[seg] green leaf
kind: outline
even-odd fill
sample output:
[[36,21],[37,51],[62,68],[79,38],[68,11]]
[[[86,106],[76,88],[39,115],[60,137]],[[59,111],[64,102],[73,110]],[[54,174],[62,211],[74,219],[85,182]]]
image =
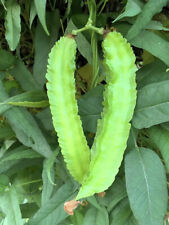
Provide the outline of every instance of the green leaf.
[[23,204],[20,204],[21,214],[22,212],[22,218],[28,218],[32,217],[39,208],[38,207],[36,203],[27,203]]
[[[48,157],[52,154],[52,151],[37,123],[36,121],[30,113],[24,109],[13,108],[4,113],[4,115],[8,120],[17,137],[20,142],[29,147],[30,147],[45,157],[49,158]],[[20,122],[21,120],[22,122],[22,123]]]
[[[3,114],[8,120],[11,126],[20,142],[27,146],[32,148],[39,153],[46,157],[50,157],[52,153],[51,149],[38,125],[33,117],[27,110],[14,107],[10,109]],[[0,90],[1,88],[0,97],[0,101],[5,101],[8,97],[8,96],[1,81],[0,82]]]
[[127,198],[126,198],[122,200],[115,208],[112,212],[110,216],[112,219],[111,223],[109,224],[112,225],[123,225],[129,220],[129,216],[130,217],[132,212],[131,211],[128,200]]
[[138,15],[142,10],[144,4],[139,0],[128,0],[125,8],[125,11],[116,18],[113,22],[113,23],[125,17],[132,17]]
[[3,173],[18,163],[22,161],[23,163],[23,159],[30,159],[41,158],[41,155],[37,153],[31,149],[29,149],[25,146],[23,145],[18,147],[13,149],[13,150],[6,153],[5,154],[1,159],[0,162],[0,173]]
[[1,174],[0,177],[0,193],[1,195],[4,191],[5,192],[6,189],[8,189],[9,181],[10,183],[9,177],[4,174]]
[[82,7],[81,2],[82,1],[72,0],[72,7],[71,8],[72,14],[76,14],[80,12],[81,14],[82,12]]
[[9,139],[14,136],[15,136],[15,135],[11,128],[8,124],[0,124],[0,140],[5,139]]
[[93,206],[97,209],[100,210],[101,208],[101,207],[98,202],[95,196],[91,196],[87,198],[87,201]]
[[159,82],[165,80],[169,80],[169,71],[167,72],[166,73],[167,66],[162,62],[158,60],[155,60],[155,61],[149,64],[144,66],[140,69],[137,72],[137,89],[140,89],[145,86],[149,84]]
[[[42,206],[44,206],[48,201],[51,197],[52,193],[54,189],[54,186],[49,180],[47,173],[48,172],[46,168],[46,161],[45,159],[43,166],[43,170],[42,174],[43,184],[42,194],[41,201]],[[54,180],[55,173],[54,172],[54,168],[52,168],[54,167],[50,168],[50,174],[51,180]]]
[[54,11],[50,13],[47,13],[47,23],[49,30],[50,34],[48,37],[42,28],[41,24],[39,22],[36,28],[35,35],[35,42],[34,40],[35,48],[35,56],[33,68],[33,75],[38,84],[40,89],[44,88],[44,84],[46,83],[46,79],[45,76],[47,69],[47,65],[48,55],[51,49],[55,43],[58,37],[58,32],[60,27],[59,16],[59,11],[57,10]]
[[[71,20],[73,23],[72,25],[76,27],[74,28],[72,29],[78,29],[84,26],[85,25],[86,25],[88,19],[88,15],[86,14],[81,14],[77,13],[79,14],[75,14],[71,16]],[[87,30],[85,34],[86,36],[87,34],[87,38],[90,38],[87,40],[90,40],[91,36],[91,32],[89,37],[88,37],[89,33]],[[70,28],[66,28],[66,34],[70,33],[72,31],[68,29]],[[88,32],[88,34],[86,33]]]
[[17,106],[34,107],[42,107],[49,106],[47,105],[49,104],[47,100],[43,100],[48,98],[47,97],[44,93],[45,92],[38,90],[36,91],[32,91],[24,92],[24,93],[13,96],[7,99],[2,102],[0,102],[0,114],[4,113],[5,111],[10,109],[13,106]]
[[3,49],[0,49],[0,57],[1,55],[0,60],[0,70],[6,70],[13,66],[15,62],[15,57],[9,52]]
[[5,10],[7,10],[6,6],[5,5],[5,0],[1,0],[1,2]]
[[62,182],[66,183],[67,181],[68,180],[72,178],[67,169],[65,163],[63,159],[63,157],[59,157],[57,163],[55,165],[55,173],[58,179],[59,178]]
[[[4,85],[7,93],[11,94],[12,96],[12,93],[18,93],[18,89],[20,89],[19,84],[18,85],[17,81],[13,80],[8,79],[10,80],[4,80]],[[5,74],[8,75],[8,73]]]
[[30,13],[29,20],[29,25],[30,23],[29,27],[31,28],[33,21],[34,20],[36,15],[37,15],[36,9],[34,1],[31,1]]
[[96,132],[97,122],[97,121],[100,117],[100,114],[102,110],[102,105],[101,103],[103,99],[103,90],[104,86],[102,85],[100,85],[95,88],[86,93],[86,94],[79,99],[78,98],[79,113],[81,117],[83,123],[83,127],[85,131],[94,132]]
[[14,67],[8,71],[20,84],[23,90],[28,91],[32,91],[40,89],[39,86],[36,81],[33,77],[32,75],[21,60],[17,60]]
[[148,31],[143,31],[135,38],[131,40],[131,44],[135,46],[136,47],[145,49],[147,51],[161,60],[167,65],[169,66],[168,54],[169,50],[169,42],[165,40],[156,34],[152,32]]
[[3,164],[3,163],[9,161],[7,162],[20,159],[28,158],[32,159],[30,158],[41,158],[41,155],[37,153],[31,149],[28,149],[28,148],[24,146],[19,146],[21,147],[18,147],[9,152],[6,153],[2,159],[1,157],[0,164],[0,165]]
[[57,225],[69,216],[68,215],[65,211],[64,213],[64,203],[69,200],[74,198],[73,197],[75,196],[74,191],[74,189],[72,185],[68,180],[67,183],[61,186],[56,192],[53,196],[53,197],[48,200],[45,205],[41,207],[35,215],[29,220],[28,225],[44,225],[48,224],[53,225]]
[[88,209],[88,210],[85,215],[83,223],[83,225],[90,225],[88,224],[97,225],[109,225],[109,221],[108,214],[105,208],[103,207],[99,210],[95,208],[92,208]]
[[35,8],[36,6],[36,11],[38,15],[38,17],[43,27],[43,28],[47,35],[49,35],[49,34],[46,24],[46,0],[34,0]]
[[158,151],[159,149],[164,160],[167,171],[169,174],[169,153],[168,149],[169,143],[169,131],[160,126],[156,126],[149,128],[147,131],[151,139],[155,145],[158,149]]
[[[18,169],[18,165],[22,165],[20,164],[21,162],[21,160],[13,160],[11,161],[7,161],[1,164],[0,167],[0,174],[4,173],[8,171],[8,173],[11,168],[12,171],[13,173],[13,169],[15,165]],[[23,160],[22,163],[25,163]]]
[[31,160],[28,158],[29,159],[13,160],[7,161],[2,164],[0,168],[0,174],[4,173],[5,172],[9,177],[13,175],[17,176],[16,175],[16,174],[21,172],[23,169],[32,167],[36,167],[37,165],[41,165],[43,161],[42,158],[31,159]]
[[49,106],[49,104],[48,100],[42,100],[44,101],[34,102],[30,102],[26,101],[22,102],[12,102],[2,103],[5,104],[15,106],[29,107],[32,108],[43,108]]
[[77,210],[75,210],[74,213],[73,217],[72,215],[70,219],[72,224],[75,225],[82,225],[84,217],[83,213]]
[[4,71],[0,71],[0,80],[3,80],[5,78],[6,74],[6,72]]
[[129,137],[127,143],[127,151],[133,150],[136,146],[137,148],[137,142],[138,130],[136,129],[132,126],[131,125]]
[[137,102],[134,115],[132,122],[133,126],[139,129],[143,128],[147,128],[152,126],[158,124],[169,121],[169,87],[168,89],[169,84],[169,80],[165,81],[163,81],[156,83],[149,84],[138,91],[138,95]]
[[123,199],[127,197],[126,189],[125,184],[125,183],[122,179],[118,178],[117,177],[115,181],[109,189],[108,193],[106,192],[105,198],[109,198],[107,208],[108,212],[110,213],[117,204]]
[[134,217],[133,214],[132,214],[125,223],[124,225],[138,225],[138,223]]
[[14,140],[5,140],[0,149],[0,158],[3,157],[3,156],[6,152],[15,142]]
[[52,179],[51,174],[51,170],[53,167],[57,156],[59,152],[59,148],[57,148],[57,150],[53,152],[52,156],[48,159],[45,161],[44,166],[45,171],[46,169],[47,176],[49,180],[52,185],[56,185],[55,184]]
[[20,5],[15,1],[17,0],[8,0],[6,5],[7,11],[6,17],[5,20],[5,25],[6,31],[5,36],[11,50],[14,51],[16,48],[19,42],[20,38],[21,27],[20,12]]
[[[27,168],[20,169],[20,171],[15,171],[16,174],[11,177],[14,177],[13,181],[13,185],[15,185],[15,188],[21,203],[32,202],[34,202],[40,207],[41,190],[40,190],[42,186],[41,171],[41,165],[39,164],[40,165],[36,164],[38,165],[30,166]],[[35,161],[33,160],[28,160],[31,161]],[[22,165],[24,161],[25,162],[24,160],[22,163]],[[9,175],[9,170],[8,173]],[[41,162],[42,164],[42,161]]]
[[[169,92],[168,86],[169,84],[169,80],[163,81],[156,83],[149,84],[138,91],[137,103],[134,114],[132,122],[134,127],[138,129],[145,128],[164,122],[169,121],[169,106],[168,108]],[[95,132],[98,118],[100,118],[100,114],[102,110],[102,95],[104,86],[98,86],[93,89],[86,94],[78,100],[79,108],[79,113],[81,117],[83,124],[84,130],[91,132]],[[165,69],[163,72],[165,73]],[[167,74],[165,77],[167,78]]]
[[126,181],[127,191],[130,203],[130,205],[135,217],[138,221],[139,225],[162,225],[165,214],[167,209],[167,205],[168,199],[166,177],[164,167],[158,156],[154,152],[149,149],[143,148],[137,148],[126,155],[125,162],[125,167]]
[[11,225],[9,224],[16,225],[22,225],[24,224],[24,220],[22,218],[19,206],[19,203],[15,189],[12,185],[3,195],[0,195],[0,207],[5,215],[6,215],[5,219],[4,224]]
[[153,20],[151,21],[150,22],[146,27],[146,29],[156,30],[160,30],[169,31],[169,29],[165,27],[164,27],[162,23],[158,21]]
[[[162,8],[166,5],[168,0],[157,0],[159,1],[153,0],[149,0],[144,6],[144,7],[141,13],[137,18],[135,22],[132,26],[128,32],[127,37],[127,39],[131,40],[132,39],[136,37],[148,24],[151,20],[153,16],[157,13],[161,12]],[[145,43],[145,40],[144,41]]]
[[48,130],[53,131],[54,131],[54,127],[53,126],[51,113],[49,107],[47,108],[42,110],[36,114],[36,118],[43,124],[44,128],[48,131]]

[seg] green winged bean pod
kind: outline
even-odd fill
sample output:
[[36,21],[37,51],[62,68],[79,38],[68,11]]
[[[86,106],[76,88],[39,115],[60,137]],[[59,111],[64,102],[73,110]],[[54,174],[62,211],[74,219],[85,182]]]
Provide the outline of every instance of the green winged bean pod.
[[135,74],[136,70],[135,60],[135,56],[130,45],[120,33],[116,32],[109,32],[106,36],[102,44],[105,59],[104,63],[107,71],[106,84],[104,95],[102,118],[98,122],[96,136],[91,151],[91,160],[88,173],[84,179],[80,190],[76,199],[81,199],[106,190],[113,182],[118,171],[123,158],[123,155],[126,147],[130,129],[130,119],[131,121],[136,101],[136,89]]
[[56,43],[52,49],[49,57],[46,77],[48,81],[47,84],[47,92],[49,100],[51,112],[53,120],[53,124],[58,136],[58,141],[68,169],[70,173],[74,178],[76,180],[81,183],[83,179],[85,174],[87,173],[90,159],[90,150],[83,132],[82,125],[80,118],[78,114],[78,109],[77,102],[75,98],[75,81],[74,77],[75,65],[76,47],[76,43],[74,39],[70,36],[71,37],[63,37],[58,41]]

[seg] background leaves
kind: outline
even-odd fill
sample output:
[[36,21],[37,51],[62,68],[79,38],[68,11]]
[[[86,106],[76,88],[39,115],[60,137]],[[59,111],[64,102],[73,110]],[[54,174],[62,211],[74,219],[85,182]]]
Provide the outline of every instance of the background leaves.
[[[58,36],[58,32],[60,27],[59,18],[59,12],[60,11],[56,10],[53,12],[47,13],[47,22],[50,35],[47,35],[44,31],[44,30],[39,22],[36,29],[35,38],[35,56],[33,69],[33,73],[34,77],[37,82],[39,86],[39,88],[43,88],[46,81],[45,77],[47,66],[48,55],[56,40]],[[38,2],[39,5],[39,1],[35,1]],[[43,49],[43,51],[40,50]],[[51,22],[52,20],[52,24]]]
[[138,94],[137,103],[135,110],[135,113],[133,119],[133,124],[136,128],[140,129],[141,128],[145,128],[158,124],[168,121],[168,86],[169,82],[168,80],[166,81],[162,81],[157,83],[153,83],[146,86],[139,90]]
[[153,0],[149,0],[144,6],[142,12],[140,14],[137,18],[135,22],[132,26],[128,32],[127,37],[130,40],[137,36],[140,32],[140,31],[146,27],[146,26],[151,20],[154,14],[155,15],[157,12],[158,14],[167,3],[167,0],[161,0],[157,1]]
[[9,46],[12,51],[16,48],[19,42],[21,29],[20,12],[20,5],[14,0],[8,0],[6,6],[6,14],[5,23],[6,31],[5,35],[6,39],[8,42]]
[[34,0],[34,2],[36,10],[37,13],[40,21],[43,27],[45,32],[46,32],[47,35],[49,35],[49,34],[46,24],[46,9],[45,11],[46,7],[46,0]]
[[[168,225],[169,211],[169,206],[167,193],[169,168],[169,156],[168,152],[169,138],[169,111],[168,107],[169,73],[168,69],[169,65],[169,7],[167,0],[152,0],[146,1],[138,0],[112,1],[100,0],[96,1],[96,26],[108,29],[113,27],[127,38],[132,46],[136,56],[137,72],[137,103],[132,121],[132,125],[123,162],[114,182],[106,192],[105,196],[101,198],[98,194],[86,199],[75,211],[73,217],[66,214],[63,208],[64,202],[74,198],[80,186],[72,178],[66,168],[58,144],[57,135],[54,130],[46,92],[46,81],[45,77],[48,55],[55,42],[61,36],[69,34],[74,29],[79,29],[85,26],[89,15],[88,4],[95,1],[71,0],[30,0],[26,1],[6,0],[0,0],[0,120],[0,224],[7,225],[15,224],[20,225],[44,225],[48,224],[59,225],[84,225],[88,224],[97,225]],[[76,82],[76,96],[78,103],[79,112],[88,144],[91,148],[97,127],[97,121],[100,117],[102,110],[103,94],[106,74],[104,68],[101,44],[103,39],[102,35],[94,35],[94,42],[91,43],[92,34],[90,30],[77,34],[75,39],[77,43],[76,68],[75,78]],[[95,75],[97,83],[95,88],[90,87]],[[97,43],[98,51],[93,51],[92,43]],[[93,68],[93,57],[95,61],[95,65],[99,65],[99,71]]]
[[[165,172],[162,164],[160,160],[157,155],[148,149],[142,148],[137,148],[129,153],[126,157],[125,162],[126,181],[127,189],[128,194],[131,207],[136,218],[141,225],[146,224],[155,225],[162,224],[164,216],[166,211],[167,203],[167,192]],[[156,174],[154,177],[154,173]]]
[[1,194],[0,201],[0,206],[3,212],[6,216],[5,221],[4,219],[4,224],[10,224],[19,225],[23,225],[23,221],[20,210],[19,205],[19,203],[16,192],[14,187],[10,187],[2,196]]

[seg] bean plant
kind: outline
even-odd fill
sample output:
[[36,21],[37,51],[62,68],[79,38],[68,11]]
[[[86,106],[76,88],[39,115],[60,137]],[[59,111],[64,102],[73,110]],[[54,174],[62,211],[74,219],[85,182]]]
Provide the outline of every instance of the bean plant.
[[163,0],[42,0],[0,0],[0,128],[0,224],[5,225],[151,225],[169,225],[169,203],[168,199],[169,177],[169,31],[169,0]]

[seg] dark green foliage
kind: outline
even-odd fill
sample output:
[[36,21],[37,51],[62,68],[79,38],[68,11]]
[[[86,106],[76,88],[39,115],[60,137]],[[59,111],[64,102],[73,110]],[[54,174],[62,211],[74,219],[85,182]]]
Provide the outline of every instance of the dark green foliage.
[[[105,225],[169,225],[169,206],[167,192],[169,185],[169,74],[169,2],[165,0],[126,0],[122,1],[90,0],[17,0],[0,0],[0,7],[0,224],[9,225]],[[84,27],[88,19],[89,13],[96,26],[107,28],[113,27],[127,39],[133,47],[136,56],[137,72],[137,105],[131,122],[132,126],[123,162],[114,182],[106,192],[105,196],[101,199],[97,194],[88,198],[86,206],[79,205],[73,216],[69,216],[63,209],[64,203],[76,197],[79,186],[73,179],[66,168],[58,145],[57,136],[54,130],[48,104],[45,75],[48,55],[55,42],[62,36],[68,34],[72,31]],[[92,145],[96,130],[97,121],[100,117],[102,111],[103,91],[105,83],[106,73],[102,65],[103,53],[101,48],[102,36],[88,30],[77,34],[76,40],[78,51],[76,57],[76,95],[78,103],[79,112],[88,144]],[[112,137],[116,131],[112,130]],[[106,164],[105,158],[102,167]]]

